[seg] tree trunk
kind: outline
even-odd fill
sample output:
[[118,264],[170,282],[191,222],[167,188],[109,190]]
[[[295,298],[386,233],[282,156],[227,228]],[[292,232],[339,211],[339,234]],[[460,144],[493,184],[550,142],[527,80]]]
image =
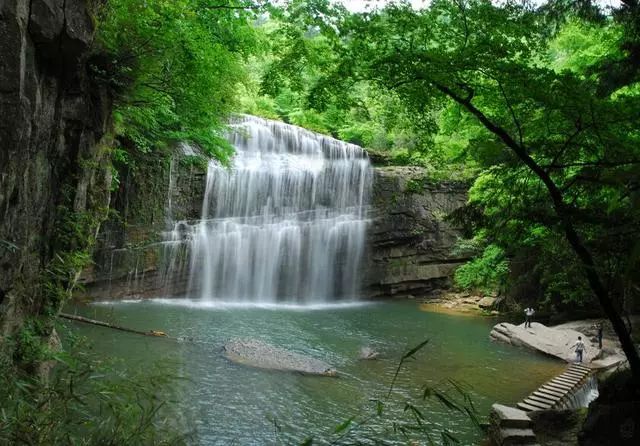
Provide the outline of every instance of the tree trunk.
[[620,342],[629,364],[636,389],[640,389],[640,357],[622,317],[616,309],[610,296],[603,284],[596,269],[594,260],[575,229],[568,214],[561,191],[547,172],[529,155],[527,150],[513,139],[506,130],[496,125],[481,111],[472,104],[470,99],[465,99],[449,88],[440,84],[435,84],[436,88],[464,107],[482,123],[487,129],[500,138],[545,185],[551,198],[556,215],[560,218],[566,238],[582,265],[583,271],[590,286],[597,298],[606,316],[611,322]]
[[105,322],[91,319],[80,316],[63,313],[59,313],[58,316],[62,318],[100,326],[122,331],[133,333],[146,336],[163,337],[168,337],[165,333],[161,331],[155,331],[153,330],[148,332],[122,327]]

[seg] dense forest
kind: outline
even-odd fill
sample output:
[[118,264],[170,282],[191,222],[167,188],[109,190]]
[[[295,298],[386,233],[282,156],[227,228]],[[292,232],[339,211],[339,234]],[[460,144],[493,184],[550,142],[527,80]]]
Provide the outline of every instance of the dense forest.
[[[230,116],[241,113],[284,121],[364,147],[376,166],[419,166],[427,173],[416,184],[451,180],[468,186],[468,203],[447,218],[464,229],[456,249],[472,260],[455,270],[454,287],[471,292],[500,295],[521,306],[534,304],[546,314],[604,316],[610,321],[628,359],[635,390],[640,388],[640,358],[626,317],[639,311],[640,293],[640,3],[627,0],[609,8],[588,0],[555,0],[547,2],[470,0],[435,0],[418,9],[407,2],[372,2],[366,12],[351,12],[347,1],[311,0],[268,1],[230,0],[110,0],[87,2],[96,30],[87,56],[80,59],[93,87],[107,90],[110,102],[108,154],[111,192],[118,188],[123,172],[150,157],[168,159],[176,142],[187,142],[200,148],[205,155],[228,165],[234,150],[225,137]],[[110,213],[101,209],[80,216],[63,211],[58,211],[55,244],[36,295],[44,296],[22,326],[3,332],[0,444],[174,444],[190,440],[177,431],[153,389],[171,381],[160,369],[156,377],[143,383],[92,358],[82,341],[62,354],[46,344],[57,313],[72,293],[80,270],[88,265],[97,227]],[[52,360],[58,371],[50,382],[33,376]],[[20,248],[0,232],[0,251],[6,256]],[[192,162],[206,165],[207,160],[198,156]]]

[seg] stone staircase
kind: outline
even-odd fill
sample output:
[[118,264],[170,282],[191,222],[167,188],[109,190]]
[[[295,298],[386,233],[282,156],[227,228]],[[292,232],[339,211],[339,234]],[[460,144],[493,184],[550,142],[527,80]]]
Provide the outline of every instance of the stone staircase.
[[592,370],[580,364],[571,364],[564,372],[541,386],[522,401],[517,404],[517,408],[498,404],[494,404],[491,411],[489,433],[493,443],[498,446],[529,445],[539,445],[532,429],[532,422],[527,412],[556,409],[571,396],[573,392],[580,388],[591,375]]
[[517,404],[517,408],[527,412],[532,411],[553,409],[557,407],[561,402],[567,398],[587,380],[593,371],[589,368],[580,364],[571,364],[564,372],[541,386],[522,401]]
[[525,411],[511,407],[498,404],[493,404],[490,416],[490,435],[494,443],[498,446],[505,446],[524,445],[531,446],[538,445],[535,434],[532,429],[532,422]]

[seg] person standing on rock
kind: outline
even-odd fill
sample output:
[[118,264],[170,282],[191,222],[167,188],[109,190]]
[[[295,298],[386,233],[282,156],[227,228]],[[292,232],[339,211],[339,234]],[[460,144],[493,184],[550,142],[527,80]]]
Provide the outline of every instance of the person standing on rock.
[[603,332],[603,323],[599,323],[601,324],[598,324],[598,329],[597,333],[599,349],[602,350]]
[[575,349],[576,356],[577,362],[582,363],[583,358],[583,354],[585,350],[585,346],[582,340],[581,336],[578,336],[578,341],[572,345],[573,346],[569,349]]
[[531,320],[535,312],[535,310],[533,308],[529,307],[527,307],[524,311],[526,319],[525,318],[525,323],[524,327],[526,328],[529,327],[530,329],[531,325]]

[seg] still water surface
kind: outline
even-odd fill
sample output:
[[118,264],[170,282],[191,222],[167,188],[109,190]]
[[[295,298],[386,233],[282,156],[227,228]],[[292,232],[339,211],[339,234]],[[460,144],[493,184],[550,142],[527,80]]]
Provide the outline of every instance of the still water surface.
[[[158,299],[68,307],[67,311],[141,330],[160,330],[175,338],[193,338],[192,342],[140,336],[89,325],[67,322],[70,328],[92,341],[98,354],[123,359],[127,366],[148,370],[156,359],[168,359],[179,364],[178,372],[189,379],[179,394],[181,410],[202,445],[225,445],[284,444],[298,444],[313,435],[315,444],[329,443],[336,438],[335,427],[354,415],[357,419],[374,415],[366,426],[354,429],[345,440],[367,444],[370,437],[385,438],[384,444],[406,444],[406,439],[393,433],[393,421],[408,421],[405,403],[409,402],[418,407],[437,437],[444,428],[455,435],[463,445],[481,444],[482,437],[468,417],[447,410],[435,400],[421,401],[424,385],[434,386],[455,395],[447,380],[454,380],[469,387],[476,409],[485,418],[493,401],[512,405],[562,369],[561,363],[515,348],[490,342],[488,334],[495,320],[425,312],[412,302],[387,302],[368,304],[323,305],[315,307],[277,306],[247,307],[184,299]],[[316,377],[254,369],[230,363],[220,353],[225,340],[236,337],[255,338],[324,360],[339,369],[339,378]],[[401,370],[393,393],[386,403],[382,418],[377,416],[373,399],[384,399],[401,356],[424,339],[431,339]],[[370,346],[382,355],[375,361],[358,360],[358,353],[363,346]]]

